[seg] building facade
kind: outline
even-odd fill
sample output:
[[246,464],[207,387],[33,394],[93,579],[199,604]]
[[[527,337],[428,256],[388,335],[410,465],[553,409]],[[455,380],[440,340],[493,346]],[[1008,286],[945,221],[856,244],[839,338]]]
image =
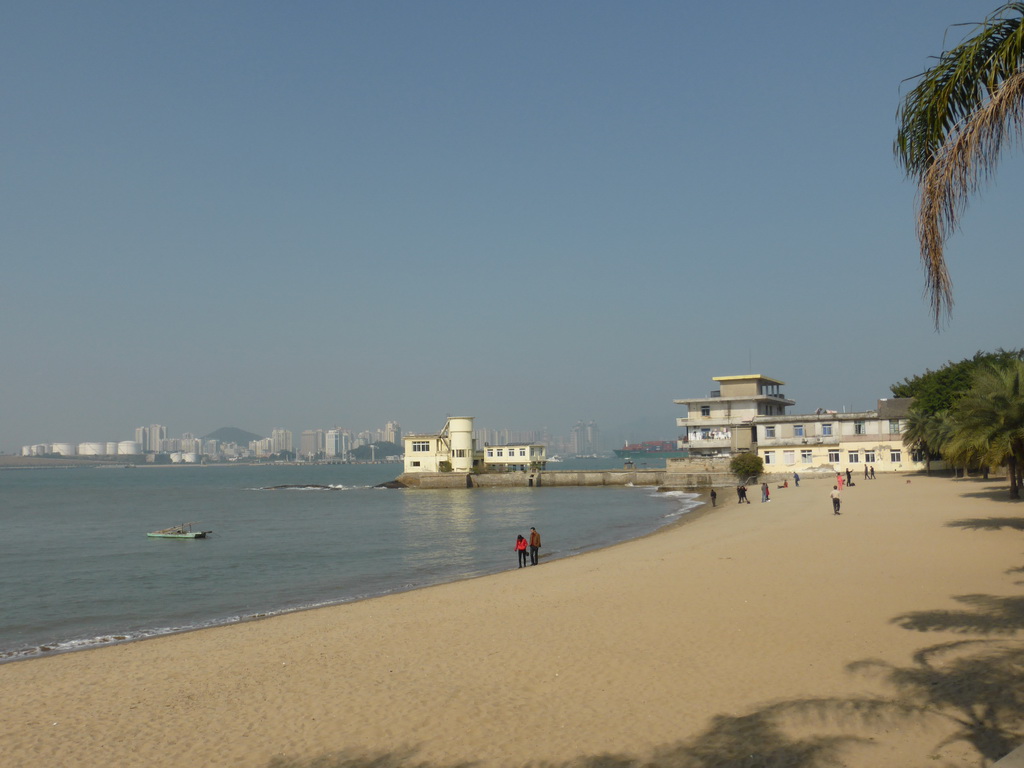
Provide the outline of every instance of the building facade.
[[796,404],[781,393],[784,382],[760,375],[751,375],[714,377],[720,388],[706,397],[674,400],[687,408],[687,416],[677,418],[677,425],[685,430],[681,441],[690,453],[690,460],[674,458],[673,462],[698,462],[710,459],[727,459],[739,453],[754,452],[763,458],[766,472],[781,473],[813,470],[862,473],[865,469],[886,472],[918,471],[925,468],[924,457],[903,445],[903,435],[912,398],[879,399],[876,410],[852,413],[819,410],[811,414],[791,414],[786,409]]
[[782,416],[795,402],[786,398],[781,391],[785,382],[759,375],[713,377],[719,388],[711,391],[708,397],[675,400],[673,403],[687,407],[687,415],[677,418],[677,426],[685,430],[679,448],[689,450],[691,458],[705,458],[727,456],[746,451],[756,450],[756,419],[761,416]]
[[473,417],[450,417],[440,432],[436,434],[408,434],[403,436],[404,456],[404,472],[409,473],[431,473],[445,471],[464,473],[474,471],[525,471],[532,468],[543,468],[546,461],[546,447],[538,443],[520,443],[497,446],[488,445],[478,450],[473,435]]

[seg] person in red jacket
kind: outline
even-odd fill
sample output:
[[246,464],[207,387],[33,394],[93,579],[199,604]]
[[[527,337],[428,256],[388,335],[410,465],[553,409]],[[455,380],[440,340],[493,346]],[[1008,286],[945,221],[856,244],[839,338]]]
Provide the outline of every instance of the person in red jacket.
[[527,563],[527,550],[528,542],[522,535],[518,535],[515,546],[514,548],[518,555],[519,568],[525,567]]

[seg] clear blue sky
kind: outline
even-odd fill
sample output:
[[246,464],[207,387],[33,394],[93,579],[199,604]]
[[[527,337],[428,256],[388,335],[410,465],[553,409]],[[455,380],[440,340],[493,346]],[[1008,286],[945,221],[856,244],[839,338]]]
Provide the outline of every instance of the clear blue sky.
[[16,0],[5,5],[0,32],[0,244],[3,254],[0,287],[0,451],[38,442],[131,439],[140,424],[165,423],[173,436],[231,425],[268,435],[272,428],[375,427],[396,418],[407,432],[438,429],[448,414],[477,416],[479,426],[567,431],[577,419],[595,419],[611,442],[675,437],[676,398],[706,395],[713,376],[755,372],[782,379],[800,411],[872,408],[893,382],[979,351],[1021,346],[1020,203],[1024,190],[1019,153],[1005,158],[994,183],[971,206],[948,250],[957,301],[951,323],[936,334],[925,298],[913,226],[915,187],[903,177],[890,152],[903,80],[922,71],[942,49],[950,24],[980,20],[999,3],[952,0],[709,3],[705,2],[61,2]]

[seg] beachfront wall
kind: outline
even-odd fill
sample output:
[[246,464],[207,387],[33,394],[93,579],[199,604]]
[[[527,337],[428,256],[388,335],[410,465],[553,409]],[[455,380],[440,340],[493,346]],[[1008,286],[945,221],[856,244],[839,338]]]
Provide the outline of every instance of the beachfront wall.
[[469,473],[427,473],[419,472],[404,474],[398,477],[397,481],[408,487],[426,489],[479,488],[526,487],[618,486],[663,486],[667,471],[660,469],[637,470],[572,471],[568,470],[488,473],[477,474]]

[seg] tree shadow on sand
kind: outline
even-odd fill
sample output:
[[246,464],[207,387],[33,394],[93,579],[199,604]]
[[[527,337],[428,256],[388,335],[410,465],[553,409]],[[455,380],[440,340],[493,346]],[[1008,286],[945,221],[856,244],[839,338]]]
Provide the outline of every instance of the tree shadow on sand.
[[[613,754],[583,755],[561,763],[521,760],[520,765],[536,768],[837,768],[848,750],[869,748],[873,740],[861,735],[879,729],[899,732],[909,726],[940,726],[945,733],[929,756],[921,755],[921,765],[943,759],[938,752],[955,744],[968,744],[977,755],[979,767],[999,760],[1024,741],[1024,642],[1007,636],[1024,627],[1024,597],[968,595],[955,598],[970,608],[960,611],[918,611],[895,617],[892,622],[908,630],[967,632],[990,636],[933,645],[919,650],[905,667],[876,659],[860,660],[847,665],[848,672],[875,677],[888,691],[887,695],[852,697],[811,697],[779,701],[752,708],[742,715],[715,715],[702,732],[644,755]],[[305,759],[275,758],[266,768],[479,768],[480,762],[433,763],[419,758],[415,748],[377,753],[338,752]]]
[[[845,764],[842,756],[849,750],[871,747],[872,740],[861,735],[867,730],[903,731],[910,726],[938,726],[949,729],[927,758],[933,766],[943,748],[964,742],[977,753],[979,767],[1000,760],[1024,740],[1024,644],[1019,640],[975,639],[933,645],[917,652],[906,667],[874,659],[847,664],[847,671],[874,677],[890,690],[890,695],[788,699],[764,705],[740,715],[715,715],[702,732],[644,755],[612,754],[582,755],[564,762],[523,761],[519,764],[533,768],[837,768]],[[309,759],[274,758],[266,768],[480,768],[477,761],[438,763],[419,758],[415,747],[388,752],[364,753],[350,751],[325,754]]]
[[992,518],[978,518],[952,521],[946,524],[949,527],[958,527],[970,530],[980,530],[997,531],[1006,528],[1020,531],[1024,531],[1024,517],[994,517]]
[[[624,754],[605,754],[582,756],[563,762],[522,761],[523,768],[841,768],[840,754],[843,747],[866,741],[854,736],[812,736],[805,738],[790,738],[777,721],[782,710],[770,707],[741,716],[715,716],[706,730],[691,739],[661,748],[646,756],[632,756]],[[266,768],[476,768],[477,762],[431,763],[418,759],[414,748],[395,752],[367,754],[339,753],[303,760],[273,759]]]
[[979,594],[953,597],[957,601],[969,606],[974,610],[939,610],[910,612],[896,617],[891,621],[905,629],[916,631],[950,631],[960,633],[976,633],[988,635],[1008,635],[1024,628],[1024,597],[1003,597]]
[[997,488],[992,488],[984,490],[963,491],[958,494],[964,498],[979,499],[995,502],[1009,504],[1018,504],[1022,500],[1010,498],[1010,492],[1007,486]]

